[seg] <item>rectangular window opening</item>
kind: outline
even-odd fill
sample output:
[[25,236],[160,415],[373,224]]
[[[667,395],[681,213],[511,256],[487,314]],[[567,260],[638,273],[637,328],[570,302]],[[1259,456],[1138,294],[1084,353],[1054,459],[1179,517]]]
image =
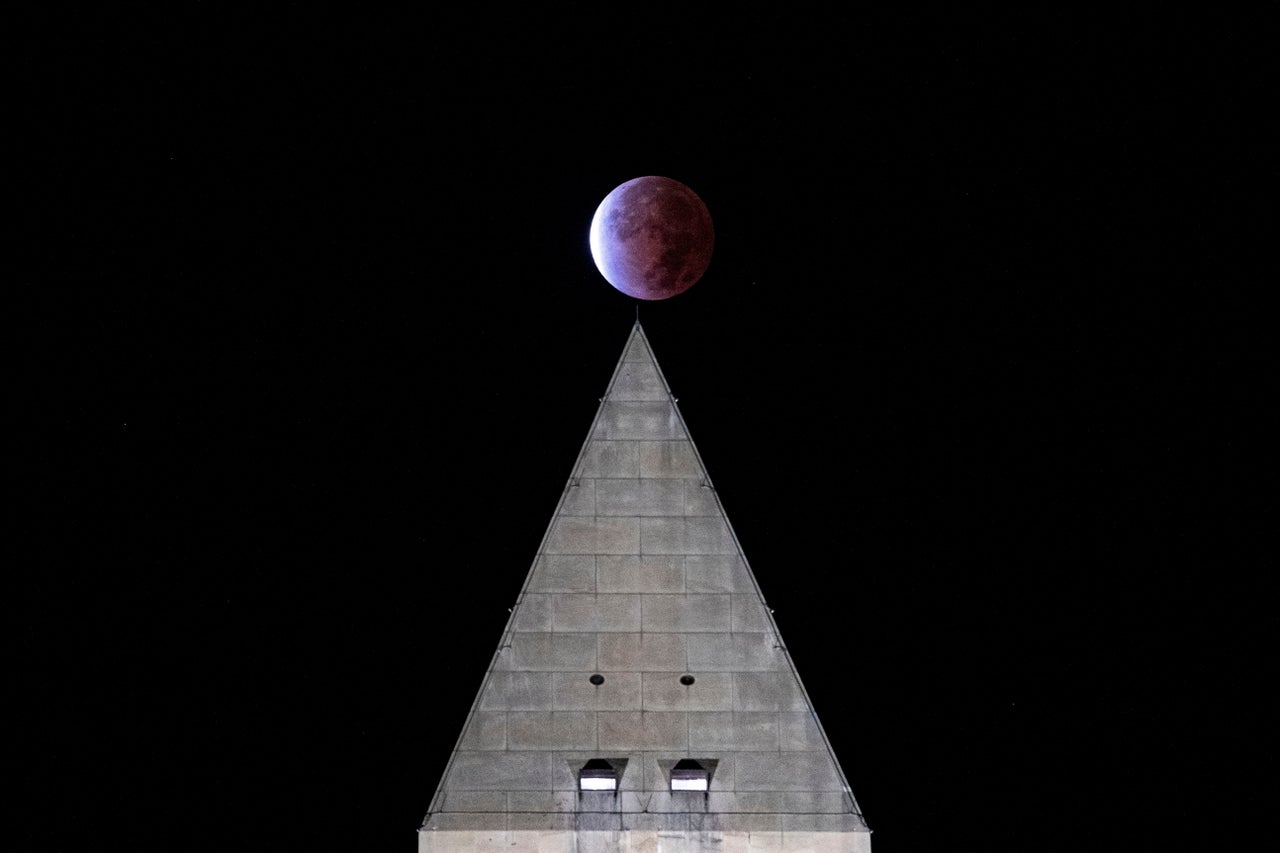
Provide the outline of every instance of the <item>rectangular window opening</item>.
[[673,792],[680,791],[708,792],[711,770],[701,762],[693,759],[682,759],[672,768],[670,778],[670,788]]
[[579,792],[592,791],[617,792],[620,775],[621,767],[625,765],[625,761],[617,762],[599,758],[588,760],[578,772]]

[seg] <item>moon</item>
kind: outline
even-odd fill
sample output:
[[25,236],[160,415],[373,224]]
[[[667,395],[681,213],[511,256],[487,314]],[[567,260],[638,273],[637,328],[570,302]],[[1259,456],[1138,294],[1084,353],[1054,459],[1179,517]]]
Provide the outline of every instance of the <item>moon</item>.
[[632,179],[618,186],[607,195],[595,211],[590,230],[590,247],[596,266],[607,281],[619,291],[641,300],[664,300],[684,292],[701,278],[710,262],[714,241],[714,231],[710,214],[699,196],[682,183],[667,177],[648,176]]

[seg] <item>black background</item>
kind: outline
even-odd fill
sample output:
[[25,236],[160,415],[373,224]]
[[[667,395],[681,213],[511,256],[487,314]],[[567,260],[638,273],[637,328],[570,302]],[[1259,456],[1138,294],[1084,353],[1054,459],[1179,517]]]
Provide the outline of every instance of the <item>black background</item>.
[[[301,6],[244,11],[186,3],[143,21],[100,11],[37,21],[19,58],[22,210],[11,299],[13,474],[14,727],[24,804],[13,849],[80,849],[89,837],[122,849],[409,849],[637,312],[882,852],[927,850],[1164,849],[1167,842],[1212,843],[1266,806],[1255,780],[1269,602],[1250,524],[1257,457],[1245,438],[1264,400],[1243,378],[1260,338],[1247,324],[1245,249],[1262,227],[1239,212],[1259,202],[1245,22],[1183,21],[1184,27],[1060,16],[949,19],[772,12],[611,11],[321,12]],[[611,289],[591,264],[586,232],[596,205],[616,184],[647,173],[677,178],[701,195],[716,222],[716,253],[701,283],[667,303],[640,303]]]

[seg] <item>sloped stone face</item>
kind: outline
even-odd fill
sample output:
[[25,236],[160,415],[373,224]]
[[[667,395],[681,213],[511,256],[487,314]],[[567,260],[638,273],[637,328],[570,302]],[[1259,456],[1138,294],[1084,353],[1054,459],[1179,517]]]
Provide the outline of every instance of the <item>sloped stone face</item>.
[[[770,616],[646,340],[637,324],[578,459],[420,835],[420,851],[612,851],[869,851],[869,835]],[[617,794],[578,792],[577,771],[592,757],[625,763]],[[670,791],[669,773],[680,758],[699,758],[714,768],[707,794]]]

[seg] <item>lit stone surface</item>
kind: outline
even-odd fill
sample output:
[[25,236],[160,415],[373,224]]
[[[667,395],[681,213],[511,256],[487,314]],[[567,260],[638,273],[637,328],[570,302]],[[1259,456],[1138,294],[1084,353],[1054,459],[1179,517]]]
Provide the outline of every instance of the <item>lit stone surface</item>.
[[620,368],[614,382],[612,398],[620,400],[639,401],[666,401],[668,395],[663,381],[654,363],[648,360],[638,359],[625,362]]
[[552,673],[553,707],[557,710],[627,710],[639,707],[641,692],[641,674],[636,672],[609,673],[602,685],[596,686],[589,681],[590,672],[578,672]]
[[684,438],[684,428],[673,406],[666,402],[651,402],[617,401],[611,399],[602,404],[593,433],[594,438],[610,440],[654,440]]
[[578,516],[587,517],[597,515],[599,502],[597,494],[596,480],[583,478],[567,487],[559,513],[564,516]]
[[[522,589],[514,577],[507,598],[497,589],[498,603],[514,611],[419,834],[420,853],[512,851],[534,853],[762,853],[870,853],[870,835],[806,695],[641,328],[636,325]],[[591,759],[607,759],[622,767],[617,791],[581,792],[576,773]],[[682,757],[704,761],[711,774],[707,792],[671,791],[671,770]]]
[[730,625],[730,597],[725,595],[690,594],[686,595],[660,595],[644,596],[642,622],[645,631],[670,632],[728,632]]
[[804,710],[807,705],[792,672],[741,672],[735,674],[734,685],[735,689],[734,704],[735,709],[747,711],[773,711],[780,712]]
[[784,652],[778,648],[772,633],[712,633],[691,635],[688,644],[688,668],[698,670],[744,672],[790,669]]
[[610,480],[583,480],[584,484],[599,484],[596,493],[595,512],[603,516],[679,516],[685,513],[685,481],[676,479],[666,480],[644,479],[614,479]]
[[459,746],[463,749],[472,750],[505,750],[507,745],[506,740],[507,712],[477,712],[473,717]]
[[495,672],[490,675],[482,689],[479,707],[483,710],[534,710],[550,708],[552,699],[552,672]]
[[754,596],[754,591],[743,559],[737,554],[730,555],[696,555],[686,556],[684,560],[686,591],[693,593],[723,592],[732,593],[750,593]]
[[553,593],[558,592],[595,592],[597,557],[593,554],[547,554],[540,556],[535,567],[529,588],[531,592]]
[[640,466],[641,453],[649,450],[649,442],[607,440],[595,440],[587,448],[580,466],[580,476],[586,478],[632,478],[643,476]]
[[493,791],[540,790],[549,789],[551,785],[551,755],[543,752],[478,751],[459,751],[455,755],[450,768],[451,789],[462,790],[486,790]]
[[602,712],[599,716],[600,742],[599,748],[611,754],[638,749],[644,751],[658,750],[679,752],[687,749],[688,731],[687,714],[679,712],[629,711],[625,712]]
[[703,475],[691,442],[685,441],[647,441],[634,443],[638,471],[634,476],[657,479],[674,478],[691,479],[694,487],[705,491],[710,489],[701,476]]
[[528,712],[513,712],[508,713],[508,727],[507,750],[523,750],[592,749],[596,747],[596,713],[587,711],[553,712],[540,711]]
[[596,644],[594,636],[586,634],[546,633],[517,633],[512,635],[510,648],[502,651],[495,663],[495,669],[525,672],[542,671],[591,670],[596,666]]
[[685,644],[686,636],[682,634],[651,633],[644,633],[599,635],[598,640],[598,658],[599,668],[602,672],[615,671],[643,672],[649,670],[665,672],[687,670]]
[[553,623],[552,605],[553,599],[551,594],[527,593],[521,601],[512,621],[512,630],[516,632],[535,633],[551,632]]
[[695,713],[690,716],[690,750],[716,754],[728,751],[776,751],[779,747],[779,722],[777,714],[742,712]]
[[547,553],[561,555],[640,554],[640,518],[627,517],[609,518],[586,518],[575,516],[559,516],[553,526],[546,547]]
[[679,681],[681,672],[645,672],[642,677],[644,709],[650,710],[710,711],[731,710],[733,698],[732,673],[724,672],[700,673],[694,685],[686,686]]
[[553,630],[563,632],[632,632],[640,630],[641,620],[641,597],[637,595],[609,594],[593,594],[589,595],[557,595],[553,601]]
[[736,553],[737,547],[727,525],[722,518],[712,516],[688,517],[638,517],[641,552],[647,554],[684,554],[688,555],[731,554]]
[[597,580],[599,591],[603,593],[685,593],[685,577],[684,558],[680,556],[648,556],[630,555],[624,556],[602,555],[597,558]]
[[784,750],[802,750],[815,751],[824,749],[823,736],[816,719],[811,713],[778,714],[780,730],[780,748]]

